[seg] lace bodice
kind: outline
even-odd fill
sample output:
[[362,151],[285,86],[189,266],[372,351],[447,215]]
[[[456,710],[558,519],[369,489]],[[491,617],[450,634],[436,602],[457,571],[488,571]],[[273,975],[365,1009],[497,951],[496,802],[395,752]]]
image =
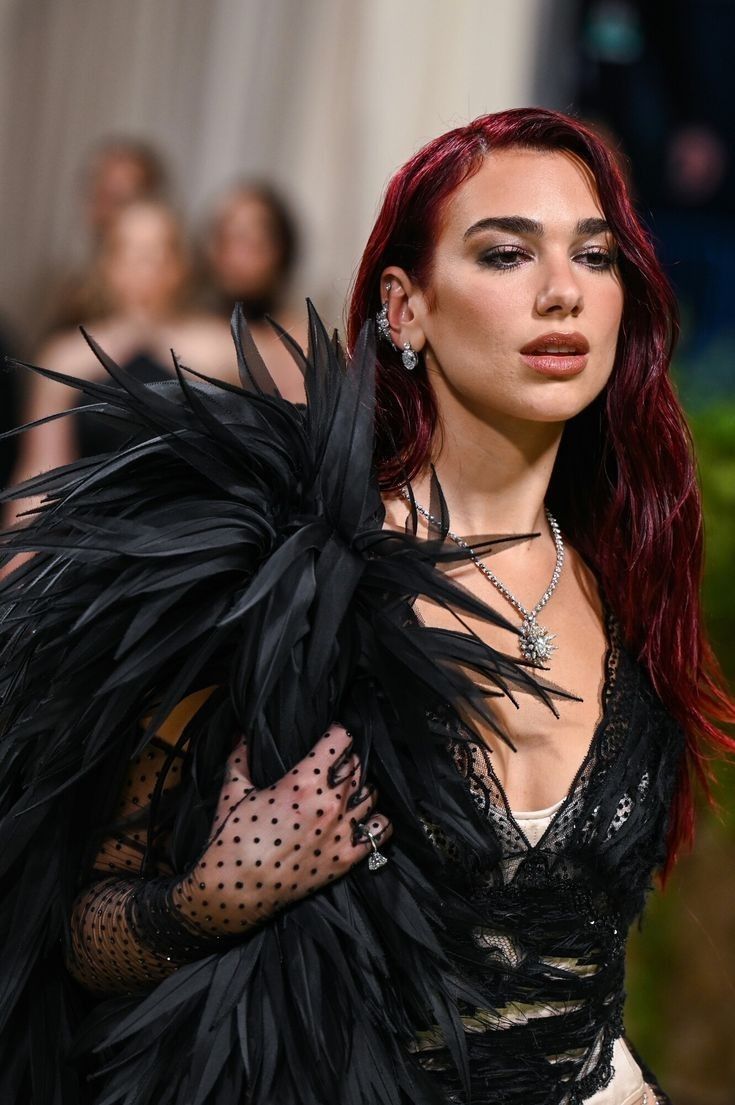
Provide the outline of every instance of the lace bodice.
[[[437,713],[434,723],[446,727],[453,758],[497,844],[497,861],[475,865],[470,857],[460,855],[454,841],[437,841],[465,877],[464,890],[477,909],[478,923],[471,937],[484,962],[487,1007],[466,1009],[464,1021],[469,1046],[473,1099],[489,1105],[579,1105],[610,1080],[613,1044],[623,1033],[625,951],[628,928],[642,910],[654,870],[664,862],[667,818],[683,743],[682,731],[660,704],[644,671],[622,647],[618,625],[610,614],[602,715],[567,795],[550,813],[548,824],[534,843],[525,836],[522,819],[516,819],[493,767],[492,753],[460,725]],[[429,1030],[420,1045],[421,1062],[436,1073],[454,1103],[466,1100],[436,1033]]]

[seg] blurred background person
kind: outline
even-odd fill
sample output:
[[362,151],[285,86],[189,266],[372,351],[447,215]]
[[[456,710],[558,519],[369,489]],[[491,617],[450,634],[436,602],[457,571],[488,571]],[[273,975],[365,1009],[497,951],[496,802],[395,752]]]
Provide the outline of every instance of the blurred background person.
[[[191,308],[191,264],[182,224],[172,208],[160,200],[135,200],[108,218],[93,270],[95,288],[99,299],[99,313],[90,331],[111,358],[143,382],[165,380],[174,375],[172,348],[184,363],[205,374],[237,383],[236,361],[228,326],[218,315]],[[13,482],[18,482],[46,468],[105,451],[126,432],[99,419],[92,413],[83,413],[74,420],[54,420],[22,436]],[[92,379],[106,379],[103,369],[77,329],[60,331],[39,350],[36,360],[43,367]],[[78,394],[59,382],[35,375],[29,381],[24,421],[38,420],[81,402]]]
[[[5,370],[0,372],[0,435],[13,430],[20,420],[20,381],[17,372]],[[18,447],[17,439],[13,437],[0,438],[0,490],[4,490],[11,482],[16,462]],[[4,319],[0,318],[0,367],[6,358],[17,354],[15,337],[7,327]]]
[[169,192],[169,178],[162,156],[151,144],[130,136],[108,136],[96,143],[89,152],[81,170],[81,198],[86,256],[78,267],[51,276],[41,313],[43,334],[36,335],[37,341],[53,332],[91,321],[104,315],[105,307],[97,280],[98,257],[114,219],[123,207],[135,200],[164,198]]
[[263,181],[242,180],[233,184],[220,195],[206,225],[202,252],[203,270],[203,291],[214,309],[229,319],[235,302],[240,302],[258,347],[286,398],[297,401],[304,395],[300,373],[278,335],[267,322],[268,317],[273,318],[304,348],[307,341],[305,314],[288,308],[288,295],[299,246],[299,236],[295,218],[284,199],[273,186]]
[[725,45],[735,37],[735,4],[730,0],[581,0],[578,10],[578,86],[575,98],[579,111],[616,135],[628,157],[641,209],[655,237],[684,309],[683,341],[678,356],[679,376],[685,399],[694,406],[732,391],[735,380],[735,324],[730,303],[735,237],[735,72]]

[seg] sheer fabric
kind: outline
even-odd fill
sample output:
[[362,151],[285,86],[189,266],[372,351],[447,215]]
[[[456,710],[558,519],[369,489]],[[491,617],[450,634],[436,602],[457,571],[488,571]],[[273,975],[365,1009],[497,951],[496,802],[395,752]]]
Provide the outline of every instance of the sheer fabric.
[[[466,870],[465,891],[483,919],[472,934],[475,946],[482,949],[488,977],[497,978],[497,1005],[491,1009],[466,1009],[463,1018],[470,1051],[473,1099],[487,1103],[582,1105],[611,1081],[615,1043],[624,1038],[625,951],[628,928],[642,910],[654,870],[664,862],[667,817],[684,736],[657,698],[643,670],[622,647],[616,619],[607,614],[608,642],[602,716],[567,796],[549,810],[540,830],[514,814],[493,767],[491,752],[442,714],[435,714],[435,723],[446,728],[456,764],[499,847],[498,863],[474,867],[447,838],[438,842],[457,865]],[[418,1048],[422,1063],[445,1086],[450,1102],[466,1101],[436,1030],[428,1029]]]
[[[70,971],[87,989],[101,993],[127,993],[148,989],[184,964],[230,944],[282,908],[333,881],[369,853],[357,827],[369,817],[376,798],[373,788],[361,784],[359,763],[346,730],[336,727],[326,733],[304,760],[271,787],[259,792],[249,780],[246,744],[238,741],[227,763],[210,843],[199,862],[182,877],[172,877],[165,834],[149,837],[149,817],[155,794],[174,803],[187,758],[186,746],[179,741],[186,724],[207,696],[206,692],[184,700],[164,725],[164,737],[158,736],[132,761],[117,810],[116,827],[104,837],[92,868],[92,880],[75,901],[72,917]],[[367,822],[377,842],[390,835],[384,819],[377,815]],[[316,825],[312,836],[303,826]]]

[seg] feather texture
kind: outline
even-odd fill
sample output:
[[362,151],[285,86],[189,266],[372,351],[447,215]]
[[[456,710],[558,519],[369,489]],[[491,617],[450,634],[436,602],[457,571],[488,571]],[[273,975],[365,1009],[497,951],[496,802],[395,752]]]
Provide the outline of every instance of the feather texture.
[[[0,1098],[40,1105],[276,1105],[428,1105],[443,1099],[412,1054],[413,1041],[428,1024],[440,1024],[461,1083],[470,1081],[459,1004],[493,1001],[458,939],[478,920],[424,829],[427,817],[477,858],[491,858],[493,844],[428,712],[448,706],[503,733],[479,682],[501,694],[535,694],[552,709],[562,690],[465,632],[420,627],[410,605],[415,594],[515,632],[507,621],[450,580],[441,567],[466,555],[435,534],[429,541],[383,529],[384,511],[372,465],[375,357],[372,330],[365,327],[349,365],[311,307],[309,355],[287,344],[306,376],[307,404],[294,406],[279,396],[239,311],[232,318],[242,387],[224,386],[180,367],[170,384],[143,385],[126,374],[85,334],[109,379],[104,383],[65,378],[104,416],[129,426],[130,441],[115,453],[68,464],[6,492],[4,498],[43,494],[43,504],[27,526],[1,537],[6,559],[26,550],[35,554],[0,583],[0,888]],[[68,978],[63,963],[70,913],[96,832],[111,819],[124,767],[181,698],[214,682],[221,689],[187,727],[191,782],[181,790],[171,845],[173,865],[183,872],[202,852],[233,733],[246,733],[254,783],[266,787],[302,758],[335,718],[346,723],[395,828],[388,865],[376,876],[363,865],[249,935],[241,944],[182,968],[146,995],[94,1003]]]

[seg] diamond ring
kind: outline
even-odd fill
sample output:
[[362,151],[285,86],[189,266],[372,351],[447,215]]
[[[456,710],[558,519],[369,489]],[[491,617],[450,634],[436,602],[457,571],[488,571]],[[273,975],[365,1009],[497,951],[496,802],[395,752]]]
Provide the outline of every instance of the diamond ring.
[[378,870],[387,864],[388,858],[379,851],[373,832],[365,825],[361,823],[355,827],[361,836],[368,839],[372,849],[371,853],[368,860],[368,869],[373,872]]

